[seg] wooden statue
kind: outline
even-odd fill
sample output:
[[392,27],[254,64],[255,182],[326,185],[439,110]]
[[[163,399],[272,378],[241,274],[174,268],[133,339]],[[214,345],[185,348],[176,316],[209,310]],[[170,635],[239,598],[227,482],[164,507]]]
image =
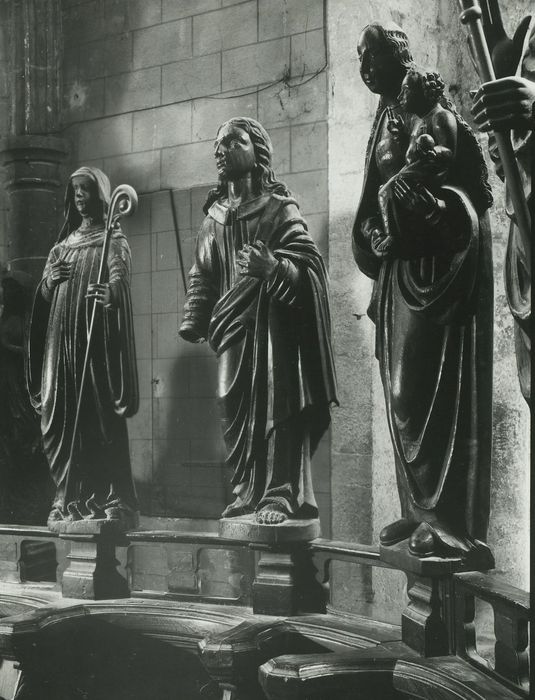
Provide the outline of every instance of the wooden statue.
[[[485,213],[492,201],[482,154],[474,135],[449,102],[435,91],[438,104],[425,115],[425,99],[416,105],[407,92],[406,76],[421,82],[423,73],[414,72],[407,37],[398,26],[374,23],[364,28],[358,43],[361,76],[368,89],[381,96],[368,147],[364,187],[353,230],[354,253],[359,269],[376,281],[368,313],[376,325],[376,351],[384,389],[389,427],[394,449],[402,518],[384,528],[379,538],[385,546],[409,538],[409,551],[416,556],[451,555],[490,557],[485,541],[488,521],[491,441],[492,359],[492,312],[493,288],[489,224]],[[449,150],[445,171],[417,174],[422,165],[415,161],[410,176],[402,172],[423,133]],[[392,183],[386,214],[395,245],[380,246],[386,236],[379,198],[382,186]],[[402,139],[401,124],[408,138]]]
[[[134,523],[137,504],[130,464],[126,418],[134,414],[138,407],[138,387],[130,293],[130,248],[117,223],[113,229],[104,265],[105,283],[97,283],[105,239],[105,219],[110,201],[110,184],[106,175],[96,168],[82,167],[71,175],[65,197],[65,223],[49,255],[35,298],[30,331],[28,379],[33,405],[40,413],[44,449],[56,487],[56,494],[48,525],[53,528],[63,521],[106,519],[120,521],[131,527]],[[94,307],[94,320],[86,373],[84,366],[90,322]]]
[[[498,174],[507,184],[507,201],[506,210],[511,222],[504,269],[505,287],[509,306],[514,319],[515,345],[519,382],[522,393],[527,402],[531,403],[531,268],[533,224],[535,208],[532,190],[532,171],[535,147],[535,15],[524,18],[511,40],[505,33],[497,0],[485,0],[481,3],[484,32],[497,79],[484,83],[476,93],[472,110],[475,123],[484,132],[511,133],[516,165],[519,172],[518,186],[525,198],[531,220],[531,228],[524,234],[518,225],[518,218],[514,206],[514,182],[510,182],[499,155],[494,134],[490,133],[489,142],[491,157],[495,161]],[[473,56],[478,70],[483,75],[483,68],[477,56]]]
[[395,226],[396,216],[396,195],[402,192],[405,187],[419,189],[422,184],[432,191],[438,186],[446,181],[450,166],[455,156],[457,136],[457,123],[451,111],[442,106],[440,101],[443,97],[444,82],[438,73],[425,73],[411,67],[403,81],[399,97],[400,105],[405,112],[416,117],[411,120],[412,133],[406,133],[406,126],[400,116],[388,121],[386,126],[398,143],[409,142],[406,154],[406,165],[379,189],[378,195],[383,231],[381,236],[374,236],[371,242],[375,252],[385,253],[396,241],[392,236],[391,223]]
[[219,375],[218,393],[222,412],[222,425],[228,453],[227,461],[233,468],[234,500],[222,514],[226,518],[254,513],[257,523],[278,524],[290,517],[309,518],[318,515],[310,475],[310,458],[330,421],[329,405],[336,400],[326,269],[296,204],[286,186],[275,178],[272,168],[272,146],[268,134],[257,121],[247,118],[235,118],[220,126],[215,143],[215,156],[220,185],[210,192],[205,207],[206,216],[198,237],[180,335],[190,342],[208,341],[218,357]]

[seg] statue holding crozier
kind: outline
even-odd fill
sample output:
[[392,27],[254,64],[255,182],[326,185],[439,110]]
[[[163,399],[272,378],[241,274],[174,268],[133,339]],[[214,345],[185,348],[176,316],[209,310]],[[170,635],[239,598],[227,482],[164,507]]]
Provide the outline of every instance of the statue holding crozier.
[[106,175],[97,168],[82,167],[70,176],[65,198],[65,222],[56,243],[50,251],[35,298],[30,331],[28,366],[28,382],[33,405],[40,414],[44,450],[57,489],[48,521],[50,529],[58,529],[59,524],[82,520],[114,520],[129,528],[136,524],[137,501],[131,471],[126,420],[138,409],[138,385],[130,292],[130,249],[118,222],[119,217],[132,212],[137,200],[133,189],[123,184],[110,196],[110,184]]

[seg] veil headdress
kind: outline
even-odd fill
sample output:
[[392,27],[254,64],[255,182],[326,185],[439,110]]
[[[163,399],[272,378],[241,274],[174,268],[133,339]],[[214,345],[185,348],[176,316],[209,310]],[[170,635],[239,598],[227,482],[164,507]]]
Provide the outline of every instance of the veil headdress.
[[58,243],[65,239],[68,235],[79,227],[83,220],[74,203],[74,191],[72,183],[72,179],[77,176],[87,176],[96,184],[98,197],[102,204],[102,210],[103,218],[105,219],[110,201],[111,193],[111,187],[109,179],[106,174],[98,168],[94,167],[82,166],[71,174],[65,193],[64,204],[64,222],[56,241]]

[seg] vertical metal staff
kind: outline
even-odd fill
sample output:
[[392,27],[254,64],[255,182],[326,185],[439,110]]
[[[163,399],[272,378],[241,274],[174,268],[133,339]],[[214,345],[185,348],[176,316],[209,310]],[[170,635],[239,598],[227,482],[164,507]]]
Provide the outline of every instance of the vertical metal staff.
[[[525,263],[529,272],[531,269],[531,225],[530,214],[524,192],[522,183],[509,133],[494,132],[499,154],[504,170],[505,182],[513,207],[517,224],[526,255]],[[494,69],[484,33],[481,19],[482,11],[477,0],[458,0],[461,11],[460,19],[462,23],[467,25],[470,33],[470,39],[478,69],[480,79],[484,82],[495,80]]]
[[[105,234],[96,284],[102,284],[105,278],[110,244],[113,231],[121,217],[133,214],[137,207],[138,200],[136,192],[130,185],[119,185],[112,194],[105,225]],[[97,302],[93,301],[81,378],[79,389],[73,432],[70,449],[67,476],[65,490],[65,507],[71,502],[72,479],[73,465],[76,448],[83,395],[89,363],[93,333],[97,309]]]

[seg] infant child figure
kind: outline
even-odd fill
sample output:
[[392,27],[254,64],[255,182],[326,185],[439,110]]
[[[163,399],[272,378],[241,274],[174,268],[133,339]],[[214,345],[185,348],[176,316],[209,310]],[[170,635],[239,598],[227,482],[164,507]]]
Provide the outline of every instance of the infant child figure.
[[[457,122],[451,111],[441,105],[444,89],[444,82],[438,73],[421,71],[411,67],[403,81],[398,101],[401,107],[410,117],[409,142],[406,154],[406,165],[379,189],[378,197],[383,229],[377,228],[371,232],[371,248],[379,258],[392,253],[397,231],[403,228],[397,225],[400,212],[398,204],[408,195],[422,199],[422,204],[432,198],[437,188],[445,182],[455,157],[457,138]],[[396,140],[401,141],[406,133],[406,127],[401,116],[393,117],[390,109],[387,127]]]

